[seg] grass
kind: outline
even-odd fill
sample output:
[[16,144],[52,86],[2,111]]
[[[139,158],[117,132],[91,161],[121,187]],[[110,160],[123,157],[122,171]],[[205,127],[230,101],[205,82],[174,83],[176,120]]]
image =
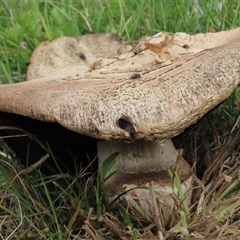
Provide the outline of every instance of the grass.
[[238,15],[240,4],[238,0],[228,1],[221,0],[201,1],[174,1],[136,0],[126,1],[122,0],[110,1],[106,0],[86,1],[72,1],[68,0],[56,1],[7,1],[1,0],[0,13],[0,28],[1,32],[0,37],[0,63],[1,83],[15,82],[24,80],[30,55],[33,49],[41,42],[45,40],[51,40],[63,35],[70,36],[81,35],[92,31],[97,32],[105,32],[107,31],[119,33],[125,40],[133,40],[145,35],[152,35],[162,30],[170,32],[184,31],[189,33],[206,32],[210,30],[218,30],[234,28],[240,25],[240,21]]
[[[1,140],[0,151],[0,239],[155,239],[197,239],[236,239],[239,234],[240,224],[239,213],[240,209],[239,175],[238,174],[240,155],[239,145],[240,141],[239,123],[240,101],[240,86],[235,93],[213,112],[175,139],[175,144],[185,150],[185,158],[192,161],[193,167],[200,180],[195,179],[195,189],[193,197],[193,203],[188,212],[183,209],[176,209],[176,218],[173,224],[167,229],[162,227],[156,222],[149,222],[137,213],[136,210],[118,205],[117,209],[110,209],[104,199],[102,188],[103,179],[92,172],[90,168],[81,170],[74,176],[60,172],[54,175],[48,176],[36,169],[28,173],[16,160],[13,152]],[[223,0],[195,1],[117,0],[113,1],[103,0],[89,1],[85,0],[75,1],[70,0],[52,1],[8,1],[0,0],[0,83],[4,84],[24,81],[27,67],[32,51],[40,42],[53,39],[62,35],[71,36],[81,35],[92,31],[97,32],[104,32],[108,31],[120,34],[125,41],[133,40],[145,35],[152,35],[160,31],[176,32],[181,31],[191,33],[225,30],[240,26],[240,20],[239,16],[240,4],[238,0],[227,1]],[[113,164],[111,157],[103,173]],[[180,183],[175,175],[176,187]],[[183,196],[180,196],[179,201],[184,202]]]

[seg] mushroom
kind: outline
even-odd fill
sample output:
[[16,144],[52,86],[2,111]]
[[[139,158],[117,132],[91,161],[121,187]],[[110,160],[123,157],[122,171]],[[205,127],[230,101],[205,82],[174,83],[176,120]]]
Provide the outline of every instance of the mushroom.
[[[53,68],[50,62],[44,61],[44,66],[48,71],[39,71],[43,52],[45,47],[53,46],[58,40],[40,46],[33,55],[28,73],[28,81],[21,83],[0,86],[0,111],[18,114],[43,121],[50,122],[56,122],[67,128],[80,134],[85,135],[101,140],[98,144],[100,170],[104,160],[113,152],[120,152],[116,163],[108,174],[108,178],[105,182],[105,191],[111,201],[128,190],[134,188],[123,196],[131,205],[138,204],[143,208],[147,217],[152,218],[155,204],[149,204],[151,188],[155,190],[157,200],[162,201],[173,202],[172,194],[177,193],[170,178],[167,173],[168,168],[180,175],[183,190],[186,194],[186,201],[190,203],[191,193],[191,172],[190,167],[182,157],[182,151],[175,149],[170,139],[179,134],[186,128],[195,123],[209,111],[229,97],[237,87],[240,82],[239,74],[240,68],[240,28],[230,30],[221,32],[191,35],[184,33],[177,33],[173,35],[165,33],[159,33],[151,37],[144,38],[132,51],[126,50],[119,55],[95,56],[93,52],[87,50],[89,46],[84,46],[84,56],[91,55],[91,67],[82,69],[78,64],[78,60],[69,61],[66,65],[57,63],[58,68]],[[79,47],[76,42],[67,58],[76,58],[75,50]],[[163,210],[166,216],[166,223],[170,218],[169,207]],[[173,207],[170,203],[170,212]]]

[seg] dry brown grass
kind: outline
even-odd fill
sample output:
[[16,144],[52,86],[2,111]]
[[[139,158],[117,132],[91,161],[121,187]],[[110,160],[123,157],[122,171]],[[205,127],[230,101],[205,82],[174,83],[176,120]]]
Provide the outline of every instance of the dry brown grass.
[[[118,203],[114,208],[107,210],[107,213],[96,217],[94,198],[95,175],[92,175],[86,179],[84,183],[79,184],[82,180],[83,172],[69,181],[69,186],[64,186],[63,181],[57,181],[67,176],[54,176],[36,180],[33,176],[40,178],[39,173],[25,171],[14,159],[14,155],[2,142],[0,177],[1,181],[0,190],[0,239],[92,239],[96,240],[113,239],[208,239],[240,239],[240,167],[240,122],[235,122],[233,130],[231,121],[228,122],[231,133],[227,133],[225,119],[214,121],[210,118],[215,115],[215,111],[202,119],[199,123],[187,130],[175,140],[176,146],[184,148],[185,158],[191,161],[194,174],[194,191],[190,208],[188,213],[182,208],[181,201],[178,196],[174,196],[176,200],[175,208],[172,214],[172,219],[166,228],[159,224],[162,218],[161,210],[157,209],[159,218],[153,223],[138,214],[131,206],[127,209]],[[73,191],[79,191],[80,185],[85,186],[81,194]],[[92,207],[87,212],[84,200]],[[51,197],[53,206],[47,197],[48,193]],[[45,191],[43,185],[48,187]],[[224,122],[224,127],[219,128]],[[58,199],[56,202],[54,196]]]

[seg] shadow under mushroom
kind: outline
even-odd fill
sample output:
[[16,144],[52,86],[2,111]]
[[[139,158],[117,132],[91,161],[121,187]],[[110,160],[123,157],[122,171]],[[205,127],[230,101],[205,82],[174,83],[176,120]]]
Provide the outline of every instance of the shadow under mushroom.
[[[59,170],[63,173],[68,172],[74,176],[90,164],[91,168],[90,171],[97,171],[98,166],[97,161],[97,139],[96,139],[79,134],[69,130],[56,123],[49,123],[29,118],[19,115],[0,112],[0,138],[5,141],[13,151],[19,163],[23,164],[28,167],[35,163],[43,156],[47,153],[50,153],[50,158],[41,164],[40,169],[43,172],[48,175],[51,174],[60,173]],[[57,162],[59,169],[56,165]]]

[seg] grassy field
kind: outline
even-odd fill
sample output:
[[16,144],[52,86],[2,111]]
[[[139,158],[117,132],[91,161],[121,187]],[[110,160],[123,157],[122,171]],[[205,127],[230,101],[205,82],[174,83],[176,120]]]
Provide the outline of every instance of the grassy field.
[[[24,81],[29,60],[32,52],[39,43],[46,40],[51,40],[60,36],[76,36],[91,32],[111,32],[118,33],[126,41],[137,39],[145,35],[152,35],[160,31],[175,32],[181,31],[191,33],[225,30],[240,26],[240,1],[236,0],[183,1],[139,0],[94,0],[29,1],[25,0],[17,1],[8,1],[0,0],[0,83],[4,84]],[[59,173],[49,176],[45,175],[36,169],[30,173],[24,172],[24,167],[16,161],[14,154],[0,138],[0,239],[137,239],[160,239],[156,223],[149,222],[133,211],[129,211],[120,205],[116,210],[109,209],[104,200],[102,191],[101,180],[97,174],[82,170],[76,175]],[[178,220],[171,228],[163,230],[164,239],[238,239],[240,224],[239,174],[237,169],[239,168],[240,152],[239,146],[240,140],[239,122],[240,102],[240,86],[234,94],[205,119],[175,140],[177,145],[186,149],[186,159],[198,159],[202,164],[209,175],[196,173],[201,179],[201,183],[204,189],[204,194],[195,193],[194,198],[198,205],[198,212],[193,211],[187,216],[180,215]],[[208,158],[203,154],[203,143],[213,146],[214,150],[210,152]],[[219,174],[212,174],[211,164],[207,165],[207,161],[214,162],[219,168],[215,171]],[[215,149],[216,141],[221,143],[221,149]],[[190,146],[190,142],[194,142],[196,146]],[[209,127],[213,135],[209,136]],[[121,234],[115,229],[122,229]],[[0,125],[0,133],[4,126]],[[223,165],[218,165],[217,160]],[[194,140],[202,132],[201,136]]]

